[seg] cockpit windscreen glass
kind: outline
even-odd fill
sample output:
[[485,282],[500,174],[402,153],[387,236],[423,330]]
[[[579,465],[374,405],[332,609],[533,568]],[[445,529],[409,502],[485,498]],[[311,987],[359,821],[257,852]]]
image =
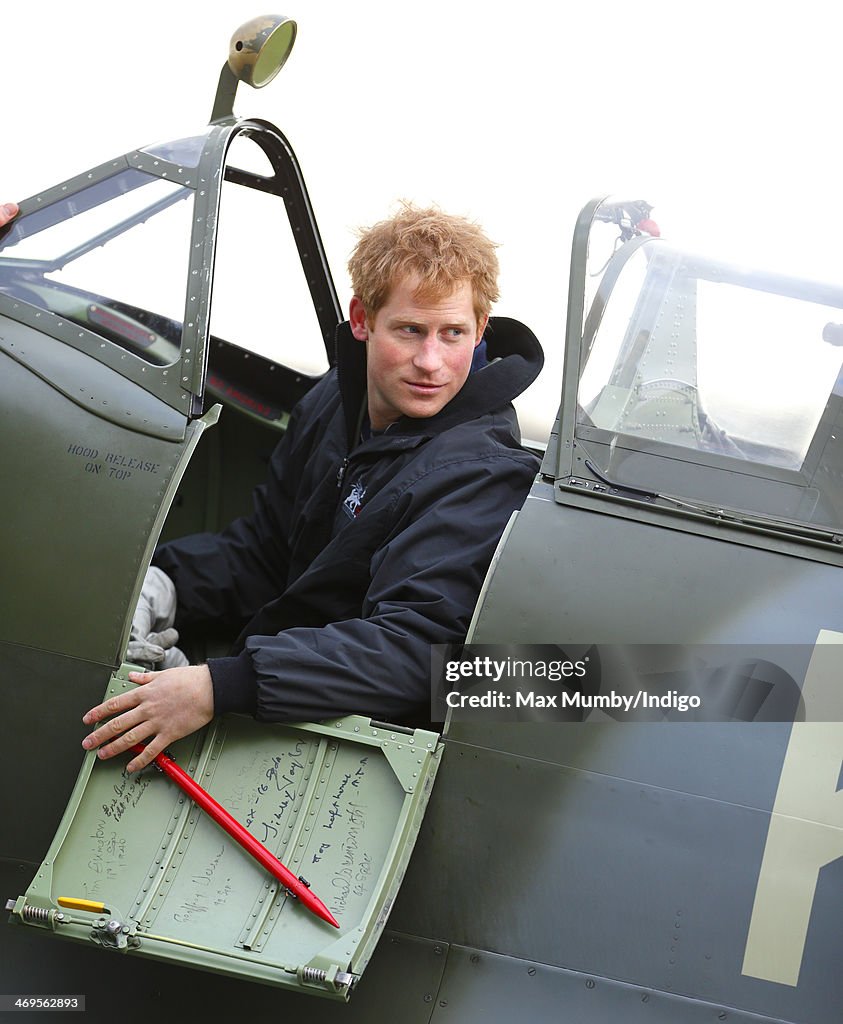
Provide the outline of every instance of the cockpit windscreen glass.
[[[826,504],[843,463],[840,403],[843,398],[843,288],[756,271],[689,255],[654,240],[634,249],[600,303],[599,315],[587,320],[578,399],[577,436],[595,469],[609,481],[716,502],[741,494],[733,503],[759,513],[786,514],[770,488],[725,486],[726,475],[774,481],[804,491],[799,502],[785,501],[788,516],[836,525],[843,520],[843,494],[833,500],[834,511]],[[674,460],[673,472],[665,460]]]
[[0,291],[11,298],[48,311],[77,324],[154,365],[169,365],[178,359],[184,310],[193,199],[193,190],[136,169],[124,168],[110,177],[18,219],[0,243]]

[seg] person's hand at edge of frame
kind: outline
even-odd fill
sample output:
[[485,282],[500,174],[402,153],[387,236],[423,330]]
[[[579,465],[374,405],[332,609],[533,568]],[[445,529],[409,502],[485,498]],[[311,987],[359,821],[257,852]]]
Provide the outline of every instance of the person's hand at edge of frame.
[[19,208],[17,204],[12,202],[0,204],[0,228],[4,227],[7,224],[18,214]]

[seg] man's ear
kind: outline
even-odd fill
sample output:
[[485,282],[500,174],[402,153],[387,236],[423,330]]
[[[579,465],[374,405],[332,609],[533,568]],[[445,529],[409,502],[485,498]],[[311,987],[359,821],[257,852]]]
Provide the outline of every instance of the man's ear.
[[488,314],[482,321],[478,323],[477,334],[475,342],[475,348],[479,345],[488,324],[489,316],[488,318]]
[[369,331],[366,312],[361,299],[355,295],[351,300],[349,312],[349,321],[353,336],[359,341],[368,341]]

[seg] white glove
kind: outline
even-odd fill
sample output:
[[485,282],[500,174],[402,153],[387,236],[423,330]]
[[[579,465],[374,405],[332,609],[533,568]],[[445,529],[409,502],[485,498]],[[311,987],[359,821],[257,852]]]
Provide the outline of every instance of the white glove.
[[188,659],[175,645],[178,640],[178,632],[173,627],[177,604],[175,586],[168,576],[160,569],[152,566],[147,572],[132,623],[126,654],[127,661],[148,669],[162,669],[181,666],[189,664]]

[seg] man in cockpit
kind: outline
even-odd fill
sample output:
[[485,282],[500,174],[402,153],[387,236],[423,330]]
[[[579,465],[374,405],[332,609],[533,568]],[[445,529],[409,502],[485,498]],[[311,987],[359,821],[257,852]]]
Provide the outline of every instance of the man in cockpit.
[[[488,316],[498,295],[496,247],[476,224],[438,211],[404,206],[397,214],[362,233],[348,264],[353,290],[348,320],[336,330],[336,364],[299,403],[271,460],[267,482],[255,491],[253,512],[218,533],[193,534],[157,548],[149,581],[176,604],[175,626],[184,635],[239,635],[229,655],[202,663],[131,674],[136,687],[89,710],[83,719],[90,726],[111,719],[86,737],[82,745],[107,759],[140,742],[148,746],[128,764],[134,772],[168,746],[226,711],[247,713],[265,721],[303,721],[360,712],[382,720],[425,720],[430,698],[430,645],[463,641],[494,548],[513,510],[521,506],[539,464],[521,445],[512,400],[536,378],[543,364],[540,346],[530,331],[516,321]],[[0,227],[18,212],[13,203],[0,208]]]

